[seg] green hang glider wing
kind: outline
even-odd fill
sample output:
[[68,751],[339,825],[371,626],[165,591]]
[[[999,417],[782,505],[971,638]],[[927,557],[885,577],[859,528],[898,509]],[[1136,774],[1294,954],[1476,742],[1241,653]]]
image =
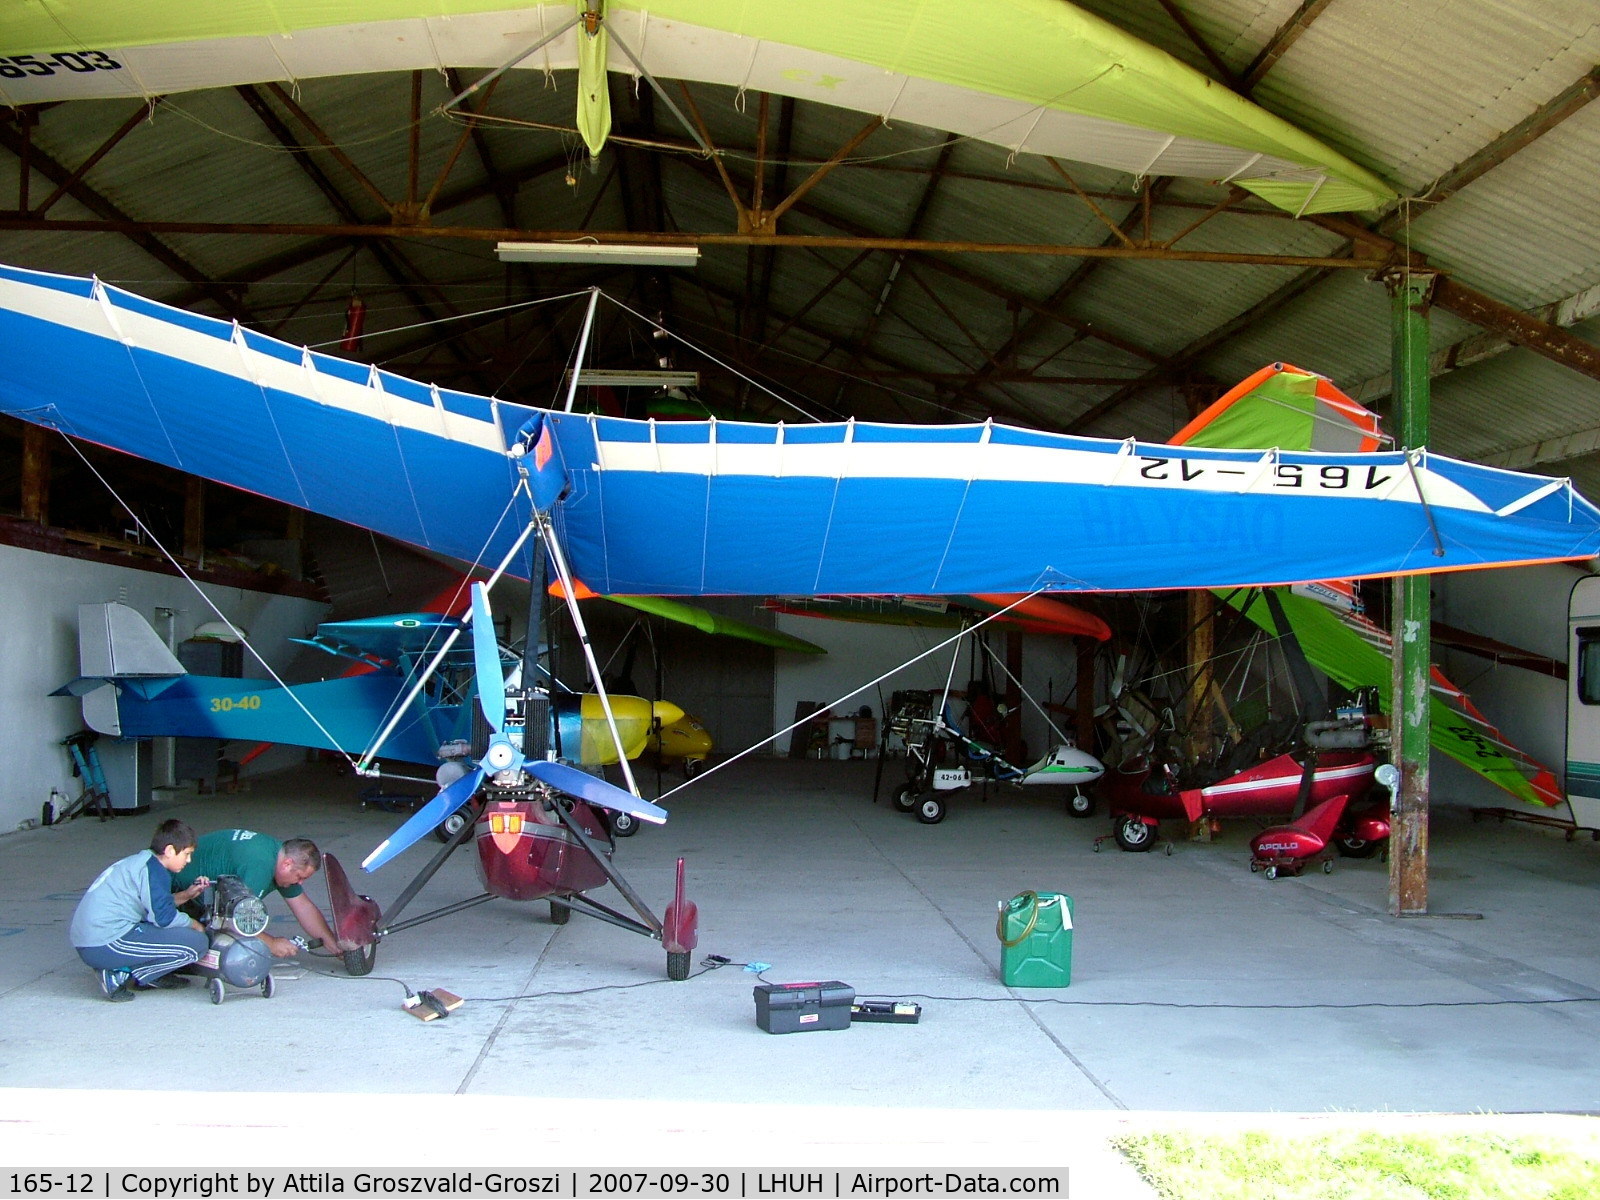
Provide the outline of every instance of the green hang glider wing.
[[818,645],[780,631],[761,627],[665,597],[607,595],[604,599],[668,620],[688,625],[709,634],[734,637],[779,649],[808,654],[823,654],[827,651]]
[[[1267,604],[1261,602],[1259,589],[1237,590],[1222,597],[1273,637],[1294,634],[1312,665],[1347,689],[1377,688],[1384,712],[1392,712],[1392,645],[1386,633],[1359,614],[1336,611],[1323,603],[1276,588],[1290,630],[1277,629]],[[1532,804],[1549,806],[1563,799],[1550,770],[1508,742],[1435,667],[1432,677],[1430,716],[1432,746],[1519,799]]]
[[[872,0],[604,0],[603,27],[657,77],[699,81],[805,99],[955,133],[1023,153],[1050,155],[1144,176],[1169,175],[1229,181],[1296,215],[1370,209],[1394,200],[1394,190],[1371,172],[1178,60],[1064,0]],[[104,0],[15,0],[0,6],[0,103],[13,105],[93,97],[153,97],[186,90],[367,72],[459,68],[499,69],[575,19],[580,7],[571,2],[514,4],[507,0],[238,0],[210,5]],[[593,151],[610,125],[594,81],[603,68],[634,74],[634,64],[578,25],[518,62],[519,69],[580,70],[579,126]]]

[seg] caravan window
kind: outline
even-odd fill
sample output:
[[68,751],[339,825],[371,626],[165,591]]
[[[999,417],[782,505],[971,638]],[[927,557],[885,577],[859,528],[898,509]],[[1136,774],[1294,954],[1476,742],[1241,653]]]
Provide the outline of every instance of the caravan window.
[[1577,692],[1579,701],[1586,705],[1600,705],[1600,627],[1580,627],[1575,631],[1577,636]]

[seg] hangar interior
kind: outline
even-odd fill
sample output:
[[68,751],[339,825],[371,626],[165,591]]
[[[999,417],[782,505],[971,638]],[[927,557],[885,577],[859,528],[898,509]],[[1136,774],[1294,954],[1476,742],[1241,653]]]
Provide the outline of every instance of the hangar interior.
[[[271,22],[231,16],[211,32],[50,0],[0,15],[0,263],[99,281],[422,382],[524,404],[666,420],[976,422],[1158,443],[1263,364],[1294,363],[1396,424],[1397,292],[1425,280],[1427,445],[1444,455],[1559,478],[1600,498],[1600,104],[1600,21],[1580,1],[1013,0],[976,15],[956,0],[891,0],[866,17],[843,4],[785,18],[755,4],[696,49],[671,40],[694,6],[587,5],[616,35],[597,73],[573,68],[583,5],[282,5]],[[984,957],[988,905],[1065,863],[1127,941],[1085,931],[1109,1005],[1128,981],[1194,977],[1197,1002],[1230,986],[1249,949],[1201,950],[1227,924],[1272,925],[1298,955],[1253,980],[1275,993],[1322,961],[1330,928],[1367,975],[1321,979],[1306,1004],[1373,989],[1397,956],[1429,964],[1394,1003],[1430,997],[1431,970],[1511,1002],[1594,998],[1593,847],[1527,823],[1473,824],[1468,807],[1513,804],[1477,776],[1435,755],[1436,907],[1498,919],[1419,932],[1384,924],[1384,868],[1367,862],[1261,904],[1246,898],[1239,834],[1179,846],[1179,866],[1089,850],[1090,828],[1002,792],[957,802],[941,829],[924,829],[867,800],[890,693],[984,679],[1008,695],[1014,755],[1039,753],[1054,735],[1024,693],[1087,746],[1121,686],[1119,659],[1183,667],[1192,614],[1182,595],[1082,597],[1113,629],[1107,648],[1029,631],[887,671],[945,635],[799,617],[739,598],[704,598],[705,608],[829,647],[817,658],[593,607],[591,635],[609,663],[703,720],[722,759],[783,729],[812,701],[880,722],[848,762],[796,759],[785,736],[708,784],[704,811],[685,792],[681,852],[711,852],[717,897],[755,957],[767,885],[785,887],[817,941],[845,937],[857,971],[880,959],[861,927],[897,924],[880,884],[953,941],[931,987],[905,929],[888,940],[886,992],[955,994]],[[386,537],[1,415],[0,426],[0,690],[12,763],[0,792],[0,853],[19,868],[53,836],[104,859],[123,824],[36,829],[42,801],[80,791],[60,742],[82,724],[75,700],[44,698],[78,672],[77,605],[119,600],[176,647],[221,611],[262,653],[242,674],[316,672],[318,654],[291,644],[322,622],[420,608],[462,569]],[[1433,655],[1505,736],[1560,774],[1566,762],[1567,599],[1589,561],[1432,576],[1431,617],[1465,636]],[[1175,1021],[1114,1062],[1084,1065],[1075,1038],[1110,1043],[1126,1031],[1111,1007],[1087,1031],[1019,1015],[1052,1064],[1011,1092],[995,1066],[958,1056],[970,1084],[927,1102],[1066,1108],[1258,1108],[1245,1093],[1201,1086],[1239,1035]],[[321,821],[351,858],[370,825],[289,746],[237,765],[239,746],[192,751],[163,738],[152,752],[101,747],[136,797],[190,816]],[[1501,1049],[1498,1098],[1440,1082],[1463,1066],[1419,1029],[1393,1035],[1422,1082],[1412,1091],[1365,1090],[1355,1066],[1322,1089],[1297,1085],[1272,1107],[1596,1109],[1591,1085],[1561,1090],[1559,1041],[1590,1036],[1591,1009],[1543,1009]],[[1045,115],[1120,79],[1115,113],[1185,111],[1195,124],[1134,138],[1108,116],[1080,157],[1051,148]],[[1228,117],[1304,169],[1287,182],[1252,183],[1259,148],[1225,170],[1177,161]],[[694,248],[693,265],[515,259],[496,247],[519,240],[642,252]],[[850,79],[833,66],[875,38],[940,61],[940,89],[905,87],[888,51]],[[71,969],[34,959],[0,998],[71,991]],[[667,891],[675,816],[637,841],[654,892]],[[892,1070],[929,1068],[947,1046],[893,1060],[852,1102],[888,1103]],[[1316,1030],[1365,1069],[1354,1019],[1319,1010]],[[1194,888],[1216,918],[1174,935],[1164,914]],[[53,1087],[37,1047],[10,1043],[30,1082]],[[1167,1094],[1148,1082],[1167,1053],[1189,1063]],[[1483,1009],[1459,1032],[1462,1045],[1495,1040]],[[769,860],[762,829],[811,839]],[[445,1069],[424,1091],[472,1091],[472,1077]],[[498,1064],[486,1042],[464,1037],[451,1054]],[[984,117],[994,97],[1019,105],[1030,121]],[[33,904],[23,940],[44,936],[53,918]],[[299,810],[283,779],[334,804]],[[583,943],[567,984],[605,958]],[[657,1095],[677,1095],[678,1066],[664,1059]],[[573,684],[583,686],[573,637],[562,631]],[[584,342],[591,288],[608,296]],[[722,1076],[694,1100],[741,1094]],[[1118,539],[1115,525],[1081,531],[1085,544]],[[1501,961],[1512,927],[1530,957]],[[530,983],[485,975],[480,995]],[[346,1090],[399,1088],[380,1071]],[[1306,529],[1306,539],[1362,538],[1348,529]]]

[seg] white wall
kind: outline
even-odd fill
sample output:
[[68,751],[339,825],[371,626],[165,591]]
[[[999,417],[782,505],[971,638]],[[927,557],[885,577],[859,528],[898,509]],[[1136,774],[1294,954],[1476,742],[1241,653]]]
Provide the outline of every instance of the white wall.
[[[777,653],[773,694],[773,731],[792,725],[799,700],[829,704],[838,715],[852,715],[866,704],[879,721],[893,691],[908,689],[943,690],[957,649],[949,645],[900,670],[901,664],[953,637],[955,630],[915,628],[777,614],[777,628],[827,648],[826,656]],[[1070,638],[1024,636],[1022,685],[1042,705],[1052,698],[1059,703],[1074,685],[1077,655]],[[1037,711],[1024,700],[1022,734],[1035,758],[1057,740]],[[962,640],[951,686],[962,690],[976,676],[969,639]],[[990,641],[1003,662],[1004,626],[994,625]],[[990,676],[998,694],[1007,686],[1003,672],[991,662]],[[1073,717],[1054,715],[1055,722],[1069,737],[1073,731]],[[880,683],[845,699],[839,699],[888,672],[893,672]],[[774,753],[788,753],[789,737],[786,733],[774,743]]]
[[[1446,623],[1565,663],[1567,653],[1567,603],[1572,586],[1588,569],[1566,563],[1499,570],[1475,570],[1433,577],[1433,616]],[[1564,778],[1566,682],[1516,667],[1499,665],[1481,657],[1436,647],[1434,659],[1450,680],[1465,690],[1485,717],[1517,746]],[[1437,802],[1492,807],[1522,807],[1515,799],[1442,754],[1433,755],[1432,794]],[[1530,811],[1547,812],[1542,806],[1527,806]]]
[[[217,618],[186,579],[155,572],[57,556],[0,544],[0,725],[6,732],[7,766],[0,778],[0,833],[10,833],[30,820],[37,821],[53,787],[71,799],[81,791],[59,739],[84,727],[79,700],[47,694],[78,675],[77,605],[119,600],[141,613],[164,635],[164,626],[153,619],[157,608],[174,609],[174,641],[187,640],[197,625]],[[311,600],[202,584],[206,593],[279,671],[297,649],[285,639],[310,633],[327,607]],[[245,675],[264,678],[267,673],[247,651]]]

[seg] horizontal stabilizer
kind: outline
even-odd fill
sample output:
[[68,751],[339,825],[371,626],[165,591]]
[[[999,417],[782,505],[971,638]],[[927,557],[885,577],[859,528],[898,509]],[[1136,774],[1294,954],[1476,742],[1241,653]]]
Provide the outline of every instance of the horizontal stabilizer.
[[82,697],[108,684],[114,684],[119,692],[124,691],[131,693],[142,699],[153,699],[177,682],[180,676],[167,675],[138,677],[126,676],[80,676],[48,694],[52,696],[71,696]]
[[104,676],[92,676],[86,677],[80,676],[49,693],[50,696],[69,696],[81,697],[111,682]]

